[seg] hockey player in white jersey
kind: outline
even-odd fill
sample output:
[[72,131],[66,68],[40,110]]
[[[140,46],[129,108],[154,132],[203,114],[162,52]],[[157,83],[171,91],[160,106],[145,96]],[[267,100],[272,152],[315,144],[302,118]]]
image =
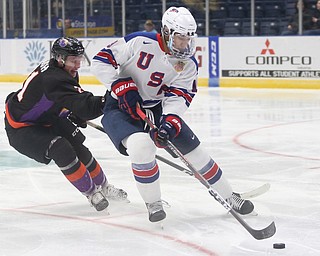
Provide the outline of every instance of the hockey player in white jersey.
[[[130,157],[133,172],[140,195],[146,204],[151,222],[156,222],[165,218],[166,214],[163,209],[159,179],[160,173],[159,167],[155,158],[156,152],[156,147],[166,147],[166,141],[170,140],[185,156],[189,161],[208,181],[217,192],[240,214],[247,214],[253,211],[254,205],[248,200],[243,200],[236,195],[218,165],[208,154],[201,144],[198,138],[183,120],[183,115],[190,105],[197,91],[197,82],[198,66],[194,56],[197,25],[191,13],[185,7],[171,7],[163,14],[161,33],[136,32],[128,35],[116,41],[102,49],[95,55],[92,64],[92,71],[96,76],[107,88],[110,94],[106,101],[102,123],[105,130],[119,152]],[[136,112],[137,102],[152,119],[158,128],[150,131],[150,137],[145,129],[145,125]]]

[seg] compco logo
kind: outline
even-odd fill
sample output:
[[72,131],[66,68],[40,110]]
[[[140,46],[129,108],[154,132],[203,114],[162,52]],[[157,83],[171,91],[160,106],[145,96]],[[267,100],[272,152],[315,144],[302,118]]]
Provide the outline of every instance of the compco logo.
[[277,55],[276,52],[272,46],[270,41],[267,39],[264,44],[260,53],[260,55],[254,56],[246,56],[246,64],[249,65],[290,65],[307,66],[312,64],[312,57],[310,56],[298,55]]
[[26,58],[29,60],[31,67],[36,66],[44,60],[46,52],[47,52],[44,45],[41,43],[37,41],[33,41],[29,43],[24,51],[26,55]]

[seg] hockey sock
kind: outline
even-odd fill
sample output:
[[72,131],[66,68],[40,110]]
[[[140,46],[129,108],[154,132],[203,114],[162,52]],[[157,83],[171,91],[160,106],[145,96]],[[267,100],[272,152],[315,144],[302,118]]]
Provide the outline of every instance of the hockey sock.
[[53,159],[62,172],[70,182],[72,184],[82,193],[87,196],[91,194],[94,190],[95,186],[90,176],[89,172],[86,168],[83,163],[80,162],[76,155],[76,154],[71,145],[66,139],[60,138],[54,142],[51,146],[48,151],[48,157]]
[[186,157],[193,165],[199,172],[209,183],[224,199],[229,198],[232,194],[232,189],[229,183],[225,178],[222,171],[218,165],[206,152],[202,150],[201,146],[198,146],[197,148],[186,155]]
[[136,185],[141,196],[146,203],[152,203],[161,199],[160,183],[159,180],[160,173],[158,165],[155,159],[156,148],[153,142],[147,133],[135,133],[130,135],[125,142],[126,147],[132,163],[132,168],[135,180],[136,180]]
[[85,164],[81,163],[77,158],[71,163],[71,165],[63,167],[61,169],[63,173],[70,182],[82,193],[87,196],[91,194],[94,190],[95,186],[92,180],[88,171],[84,165]]
[[94,157],[92,157],[89,162],[90,163],[86,164],[86,168],[87,168],[94,183],[94,184],[98,186],[103,184],[107,182],[106,176],[105,176],[104,172],[103,172],[101,167]]
[[155,160],[151,162],[146,164],[132,164],[132,169],[136,183],[137,188],[143,199],[146,203],[152,203],[156,201],[160,200],[161,196],[159,178],[160,174],[159,172],[159,168]]

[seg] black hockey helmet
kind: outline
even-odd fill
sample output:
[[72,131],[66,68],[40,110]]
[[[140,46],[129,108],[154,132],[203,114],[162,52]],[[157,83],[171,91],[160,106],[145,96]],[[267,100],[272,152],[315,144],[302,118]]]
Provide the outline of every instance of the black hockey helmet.
[[65,60],[67,56],[71,55],[72,56],[76,56],[83,55],[84,53],[84,48],[81,42],[77,39],[73,37],[60,37],[53,43],[52,50],[51,49],[52,54],[55,59],[60,55],[61,55],[63,60]]

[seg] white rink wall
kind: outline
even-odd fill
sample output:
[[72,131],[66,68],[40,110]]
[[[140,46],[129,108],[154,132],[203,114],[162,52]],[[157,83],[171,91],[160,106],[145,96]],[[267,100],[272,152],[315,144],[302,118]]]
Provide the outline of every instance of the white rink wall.
[[[197,39],[196,53],[195,57],[199,65],[199,86],[222,87],[242,87],[265,88],[293,88],[316,89],[320,88],[319,77],[320,79],[320,51],[317,50],[320,43],[320,37],[316,36],[292,36],[288,37],[202,37]],[[0,82],[22,82],[29,73],[41,62],[50,58],[50,51],[52,44],[55,39],[34,39],[4,39],[0,40]],[[86,50],[86,60],[80,71],[81,79],[81,83],[88,84],[96,84],[100,83],[91,75],[90,66],[91,60],[97,51],[118,39],[110,36],[110,38],[80,38]]]

